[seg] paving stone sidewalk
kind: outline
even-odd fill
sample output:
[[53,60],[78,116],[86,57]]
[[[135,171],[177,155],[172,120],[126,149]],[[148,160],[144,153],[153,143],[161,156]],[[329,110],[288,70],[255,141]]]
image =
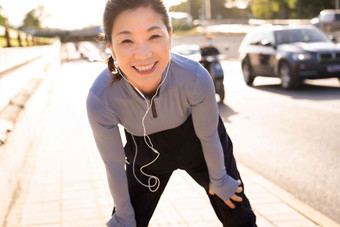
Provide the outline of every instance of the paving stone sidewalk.
[[[110,215],[112,208],[112,199],[108,189],[104,166],[94,143],[91,132],[87,122],[85,107],[85,95],[93,78],[87,77],[86,75],[97,75],[94,68],[80,79],[86,81],[81,84],[78,76],[66,78],[72,74],[72,66],[66,64],[60,73],[60,77],[56,79],[51,101],[42,123],[41,135],[33,144],[23,171],[22,181],[6,221],[5,227],[30,227],[37,226],[50,227],[59,226],[96,227],[104,226]],[[217,227],[221,226],[209,203],[204,191],[184,171],[176,171],[170,180],[150,223],[150,227],[185,227]],[[286,201],[279,195],[281,191],[261,177],[239,163],[239,169],[245,185],[245,191],[251,202],[258,219],[258,226],[262,227],[281,226],[287,227],[292,226],[338,226],[334,223],[325,221],[321,215],[319,219],[315,220],[320,214],[309,212],[309,216],[303,211],[310,208],[301,203],[296,203],[293,209],[290,202],[293,198],[286,196]],[[77,91],[73,90],[75,83],[79,86]]]

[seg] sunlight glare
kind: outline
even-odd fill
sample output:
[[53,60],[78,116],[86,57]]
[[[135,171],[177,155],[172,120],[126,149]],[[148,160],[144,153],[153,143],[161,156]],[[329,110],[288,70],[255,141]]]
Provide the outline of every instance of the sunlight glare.
[[[45,6],[44,11],[45,17],[42,23],[43,27],[67,29],[68,30],[75,29],[79,29],[93,25],[101,26],[102,15],[105,5],[106,0],[93,1],[73,0],[24,0],[26,1],[18,0],[11,0],[9,1],[4,1],[1,5],[8,17],[9,22],[12,26],[17,27],[21,26],[25,15],[31,10],[36,8],[40,5]],[[169,8],[170,6],[178,4],[186,0],[164,0],[164,4]]]

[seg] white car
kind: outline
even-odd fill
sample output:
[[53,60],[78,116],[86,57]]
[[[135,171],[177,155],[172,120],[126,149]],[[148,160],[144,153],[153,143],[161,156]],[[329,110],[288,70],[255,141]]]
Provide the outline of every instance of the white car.
[[184,44],[176,46],[171,49],[172,52],[175,53],[182,55],[188,58],[196,61],[200,61],[201,59],[201,50],[199,45],[191,44]]

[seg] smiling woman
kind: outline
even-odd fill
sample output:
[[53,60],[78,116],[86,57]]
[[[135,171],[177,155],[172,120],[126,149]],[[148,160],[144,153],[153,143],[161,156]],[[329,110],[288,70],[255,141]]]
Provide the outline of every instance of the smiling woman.
[[[255,226],[255,216],[245,195],[233,154],[232,143],[219,116],[215,95],[215,89],[210,75],[199,63],[170,52],[172,31],[167,10],[161,0],[108,0],[104,11],[103,28],[106,42],[112,54],[108,62],[108,67],[97,78],[91,88],[87,100],[87,108],[89,120],[97,146],[105,165],[110,188],[115,203],[112,217],[106,225],[114,227],[147,227],[160,198],[173,171],[177,169],[183,169],[205,189],[216,214],[224,226]],[[127,142],[123,148],[118,123],[124,127]]]

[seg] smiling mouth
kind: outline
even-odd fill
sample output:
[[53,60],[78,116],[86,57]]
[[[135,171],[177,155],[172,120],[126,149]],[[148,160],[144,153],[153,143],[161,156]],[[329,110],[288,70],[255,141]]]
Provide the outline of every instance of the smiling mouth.
[[157,62],[147,65],[141,66],[134,66],[132,67],[138,71],[138,72],[143,73],[147,72],[152,71],[157,63]]

